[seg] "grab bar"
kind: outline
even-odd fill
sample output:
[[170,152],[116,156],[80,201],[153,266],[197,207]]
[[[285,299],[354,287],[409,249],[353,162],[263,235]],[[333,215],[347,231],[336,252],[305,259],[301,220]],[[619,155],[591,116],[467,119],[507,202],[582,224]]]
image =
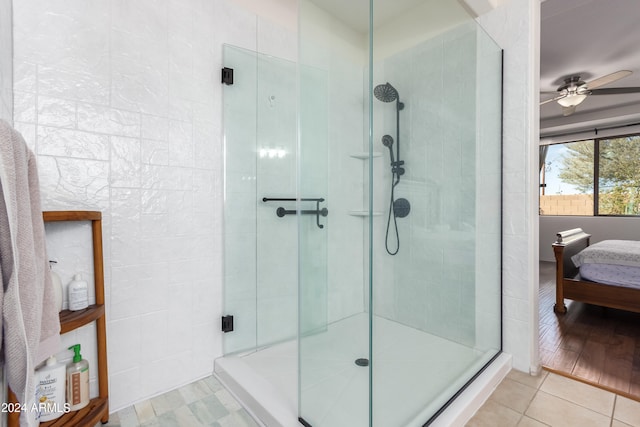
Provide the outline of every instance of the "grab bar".
[[328,216],[328,208],[320,208],[320,203],[324,202],[325,198],[299,198],[301,199],[293,198],[271,198],[263,197],[262,202],[277,201],[311,201],[316,202],[316,210],[288,210],[283,207],[278,207],[276,210],[276,215],[279,217],[283,217],[286,215],[294,215],[298,214],[303,215],[316,215],[316,224],[318,228],[323,229],[324,225],[320,223],[320,216],[324,217]]
[[264,202],[275,201],[298,201],[296,200],[305,201],[313,201],[322,202],[326,199],[322,198],[299,198],[301,199],[293,198],[271,198],[263,197],[262,201]]

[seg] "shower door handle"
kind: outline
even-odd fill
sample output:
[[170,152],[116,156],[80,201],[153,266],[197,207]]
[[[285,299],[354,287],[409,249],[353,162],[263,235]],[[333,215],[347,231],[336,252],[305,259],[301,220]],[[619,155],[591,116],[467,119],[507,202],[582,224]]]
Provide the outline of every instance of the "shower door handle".
[[301,199],[293,198],[271,198],[263,197],[262,202],[277,201],[311,201],[316,202],[316,210],[289,210],[279,206],[276,210],[276,215],[279,217],[283,217],[286,215],[295,215],[299,213],[301,215],[316,215],[316,224],[318,228],[323,229],[324,225],[320,223],[320,216],[324,217],[328,216],[328,208],[320,208],[320,203],[324,202],[325,198],[299,198]]
[[316,224],[320,229],[324,228],[324,224],[320,224],[320,219],[319,221],[320,215],[324,217],[328,216],[328,209],[324,208],[320,209],[318,205],[315,210],[299,210],[301,211],[293,210],[288,210],[283,207],[278,207],[275,214],[279,217],[283,217],[286,215],[295,215],[299,213],[301,215],[316,215]]

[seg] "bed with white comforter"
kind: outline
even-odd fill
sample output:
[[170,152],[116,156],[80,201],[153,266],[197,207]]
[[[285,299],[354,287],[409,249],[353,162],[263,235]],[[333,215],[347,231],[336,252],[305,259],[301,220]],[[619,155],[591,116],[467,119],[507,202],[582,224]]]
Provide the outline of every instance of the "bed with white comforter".
[[640,313],[640,241],[608,240],[590,245],[590,235],[579,228],[558,232],[557,239],[553,246],[556,262],[556,299],[553,310],[558,314],[566,313],[565,299],[612,308],[626,310]]
[[620,240],[606,240],[588,246],[577,254],[571,257],[574,264],[579,268],[580,276],[583,279],[606,284],[637,288],[640,289],[640,241]]

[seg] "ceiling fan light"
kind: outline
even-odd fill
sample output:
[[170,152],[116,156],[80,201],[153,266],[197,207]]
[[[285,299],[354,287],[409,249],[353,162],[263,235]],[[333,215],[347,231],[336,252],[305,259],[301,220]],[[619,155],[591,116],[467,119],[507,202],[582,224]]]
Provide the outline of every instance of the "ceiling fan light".
[[561,106],[566,107],[573,107],[578,105],[583,102],[586,98],[588,94],[571,93],[573,94],[569,94],[565,97],[557,100],[557,101]]

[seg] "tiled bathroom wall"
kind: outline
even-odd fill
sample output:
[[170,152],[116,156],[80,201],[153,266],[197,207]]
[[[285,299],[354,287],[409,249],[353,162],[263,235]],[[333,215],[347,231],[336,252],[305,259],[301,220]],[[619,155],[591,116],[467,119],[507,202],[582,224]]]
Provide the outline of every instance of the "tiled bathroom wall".
[[302,228],[301,266],[305,272],[303,285],[309,293],[309,301],[303,301],[303,322],[317,326],[322,321],[334,322],[364,311],[365,272],[368,267],[365,258],[367,249],[364,237],[368,228],[368,217],[357,214],[367,209],[365,183],[369,159],[362,156],[367,151],[366,110],[366,35],[356,31],[309,1],[303,1],[300,6],[303,24],[300,29],[302,76],[301,90],[306,103],[301,106],[301,190],[311,197],[324,197],[329,213],[324,221],[329,225],[323,231],[312,225]]
[[12,35],[12,0],[1,0],[0,3],[0,118],[12,123],[13,117],[13,107],[12,76],[13,72]]
[[[387,58],[376,67],[379,82],[389,81],[398,91],[405,108],[399,112],[401,157],[406,171],[395,188],[394,199],[405,198],[412,204],[408,217],[397,219],[399,246],[392,220],[385,240],[391,185],[389,154],[380,142],[383,134],[390,134],[396,140],[396,103],[385,104],[376,100],[373,108],[381,117],[382,125],[374,136],[374,144],[382,151],[383,167],[375,171],[383,177],[374,189],[378,207],[383,213],[381,220],[377,222],[374,282],[375,286],[374,303],[378,314],[418,329],[474,347],[476,343],[476,328],[484,326],[476,323],[479,298],[489,290],[493,301],[493,339],[499,331],[499,213],[500,209],[499,148],[500,134],[494,130],[499,129],[500,79],[494,79],[489,89],[485,89],[487,82],[478,80],[478,67],[484,64],[479,55],[480,36],[474,22],[470,22]],[[485,274],[482,281],[477,281],[476,272],[484,271],[487,263],[478,264],[478,238],[485,237],[483,253],[493,264],[493,274]],[[488,64],[499,78],[500,58],[494,55]],[[476,200],[477,190],[483,184],[487,189],[486,200]],[[496,177],[490,183],[482,177],[483,172]],[[490,215],[479,215],[480,206],[486,206]],[[487,133],[481,124],[492,125],[493,132]],[[399,248],[395,257],[386,253],[385,245],[393,252]],[[494,339],[490,348],[495,348],[500,339]],[[485,98],[479,98],[478,91],[484,91]],[[491,149],[478,149],[484,144]]]
[[[538,224],[536,190],[537,180],[535,159],[538,141],[538,109],[534,102],[522,102],[522,100],[537,99],[538,65],[537,43],[539,28],[539,3],[524,0],[510,0],[476,20],[481,26],[504,50],[503,95],[503,199],[502,246],[503,254],[502,277],[502,334],[503,350],[512,355],[514,368],[526,372],[539,370],[537,350],[537,293],[538,280],[535,254],[538,249]],[[378,295],[377,301],[388,309],[394,304],[393,294]],[[377,277],[387,281],[392,279],[384,273],[390,271],[380,265]],[[379,291],[390,288],[380,287]]]
[[539,65],[538,42],[539,38],[540,4],[525,0],[512,0],[478,19],[479,23],[504,50],[503,95],[503,296],[503,350],[513,356],[513,367],[524,372],[536,372],[540,369],[537,352],[538,314],[537,299],[538,275],[536,259],[538,251],[538,232],[537,183],[539,128],[538,105],[533,101],[538,99]]
[[[496,191],[501,190],[502,178],[501,168],[502,152],[502,120],[494,120],[501,115],[502,99],[502,74],[499,70],[502,66],[502,51],[495,42],[480,26],[476,26],[477,36],[477,53],[476,92],[477,105],[476,116],[477,140],[476,162],[478,171],[475,192],[476,200],[482,201],[476,209],[476,224],[485,224],[478,230],[475,246],[475,264],[482,267],[475,271],[476,318],[475,349],[483,351],[494,347],[499,343],[502,330],[500,287],[491,284],[500,282],[502,274],[501,266],[494,261],[500,259],[501,243],[501,223],[495,219],[496,213],[501,211],[502,197],[496,197]],[[492,164],[491,168],[481,167],[488,164]]]
[[[223,42],[273,54],[290,52],[290,31],[228,0],[205,2],[190,0],[93,1],[71,0],[63,2],[29,0],[14,2],[14,66],[15,124],[37,154],[44,210],[99,210],[103,213],[108,349],[111,411],[211,374],[215,357],[222,355],[220,326],[222,283],[222,167],[220,66]],[[50,251],[58,260],[57,270],[65,284],[78,268],[91,270],[51,237]],[[87,326],[64,340],[82,341],[90,362],[93,356],[91,329]],[[66,241],[82,240],[82,226],[70,223],[54,233]]]

